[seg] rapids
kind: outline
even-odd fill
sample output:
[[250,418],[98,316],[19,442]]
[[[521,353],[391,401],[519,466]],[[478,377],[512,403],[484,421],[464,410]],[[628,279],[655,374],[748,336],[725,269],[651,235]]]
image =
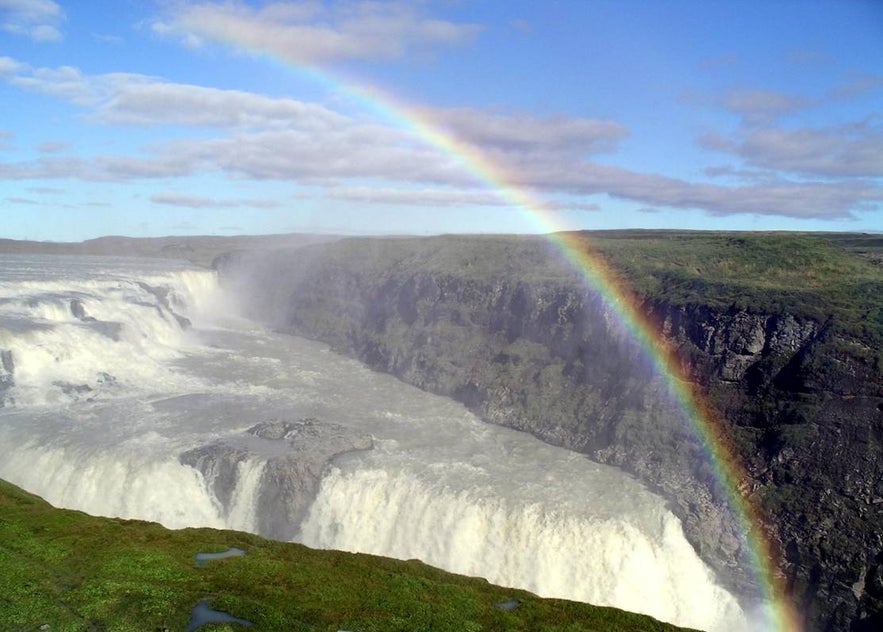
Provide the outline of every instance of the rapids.
[[[224,294],[213,272],[164,261],[78,257],[0,255],[0,476],[58,505],[104,515],[154,520],[170,527],[205,526],[263,532],[266,513],[297,522],[288,526],[294,538],[312,546],[419,559],[440,567],[551,596],[625,608],[683,625],[715,630],[736,630],[747,625],[736,599],[724,590],[685,539],[681,525],[662,500],[624,473],[512,430],[484,424],[457,403],[418,390],[337,355],[321,344],[273,332],[237,316],[235,298]],[[280,511],[279,504],[296,493],[308,499],[303,510]]]

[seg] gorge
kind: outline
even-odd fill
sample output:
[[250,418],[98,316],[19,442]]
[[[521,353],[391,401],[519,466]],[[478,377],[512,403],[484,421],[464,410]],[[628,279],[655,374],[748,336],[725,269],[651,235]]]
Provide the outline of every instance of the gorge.
[[[757,572],[728,494],[737,493],[751,504],[777,558],[768,560],[810,630],[871,630],[880,626],[883,591],[883,490],[879,463],[883,423],[880,242],[875,236],[841,236],[626,231],[577,235],[618,278],[678,365],[680,376],[661,374],[609,304],[543,237],[485,236],[345,240],[287,247],[164,241],[161,246],[204,262],[214,258],[225,300],[217,300],[215,273],[149,260],[57,259],[62,266],[47,276],[46,259],[20,268],[22,279],[6,278],[2,319],[3,477],[60,504],[96,513],[158,520],[170,526],[200,525],[241,529],[328,547],[373,551],[442,565],[483,558],[489,565],[455,567],[508,585],[530,575],[530,590],[556,593],[547,581],[576,585],[594,577],[600,596],[563,595],[588,600],[626,593],[622,606],[662,598],[655,616],[710,629],[734,629],[729,593],[750,611],[759,591]],[[674,378],[692,383],[741,470],[733,489],[726,489],[687,413],[670,395]],[[613,552],[585,577],[571,580],[558,561],[547,571],[517,569],[526,560],[559,559],[536,545],[556,541],[557,552],[575,552],[598,536],[586,559]],[[441,523],[445,534],[490,534],[501,525],[523,525],[503,538],[477,535],[478,540],[509,542],[513,548],[476,550],[474,539],[451,537],[423,549],[413,546]],[[320,343],[424,391],[397,391],[396,381],[328,353]],[[725,607],[719,612],[686,615],[690,593]],[[599,464],[616,466],[640,483],[608,482]],[[640,552],[632,572],[615,565],[627,548]],[[412,528],[394,535],[377,510]],[[453,398],[492,426],[484,426],[456,405],[427,393]],[[526,432],[546,443],[522,443],[524,433],[505,434],[499,425]],[[698,559],[708,569],[686,572],[686,559]],[[647,582],[676,592],[640,593]],[[94,278],[100,262],[109,278]],[[516,574],[493,576],[491,566]],[[103,254],[117,254],[106,240]]]
[[[883,481],[880,458],[883,447],[883,316],[879,237],[760,234],[689,234],[616,231],[585,235],[586,247],[599,251],[635,293],[636,301],[677,355],[685,375],[701,389],[745,471],[738,489],[762,512],[763,526],[780,558],[776,566],[809,630],[874,630],[883,620]],[[739,544],[736,521],[714,479],[713,466],[667,396],[661,378],[640,361],[642,350],[628,337],[602,300],[543,238],[449,236],[430,239],[351,240],[320,249],[221,258],[222,278],[275,327],[319,340],[420,388],[457,399],[487,421],[516,428],[630,472],[668,500],[697,551],[739,593],[750,585],[746,552]]]

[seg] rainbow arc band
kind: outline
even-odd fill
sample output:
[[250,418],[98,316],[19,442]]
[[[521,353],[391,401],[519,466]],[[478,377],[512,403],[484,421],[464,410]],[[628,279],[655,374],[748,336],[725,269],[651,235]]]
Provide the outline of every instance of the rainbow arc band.
[[657,326],[640,309],[635,296],[625,287],[599,255],[593,252],[587,240],[561,223],[554,210],[514,183],[504,170],[476,148],[455,138],[434,124],[420,108],[410,106],[388,93],[297,60],[283,59],[232,41],[232,45],[308,78],[327,88],[346,95],[371,112],[442,152],[461,165],[465,171],[527,217],[554,245],[579,274],[587,289],[597,294],[641,349],[645,359],[665,382],[669,397],[683,413],[700,444],[718,485],[725,493],[737,519],[764,607],[760,624],[764,629],[777,632],[802,632],[801,617],[785,597],[784,581],[768,538],[764,534],[759,514],[739,488],[739,482],[745,479],[743,470],[723,430],[724,424],[685,375],[672,348],[661,335]]

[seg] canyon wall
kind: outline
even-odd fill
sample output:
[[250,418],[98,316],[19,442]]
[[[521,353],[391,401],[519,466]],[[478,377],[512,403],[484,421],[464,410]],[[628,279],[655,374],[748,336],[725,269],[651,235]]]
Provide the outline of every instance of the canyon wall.
[[[877,349],[860,335],[844,334],[834,321],[788,308],[788,296],[782,297],[780,308],[674,299],[661,292],[635,292],[633,299],[655,333],[642,343],[622,322],[613,305],[588,284],[542,237],[442,237],[429,239],[348,240],[324,247],[227,256],[218,261],[224,283],[241,298],[245,312],[282,330],[327,342],[336,350],[426,390],[459,400],[487,421],[527,431],[548,442],[586,454],[589,458],[622,468],[665,497],[683,522],[687,537],[728,587],[749,595],[755,581],[728,498],[734,490],[721,487],[714,453],[724,443],[741,464],[737,490],[759,509],[791,597],[814,630],[871,630],[883,624],[883,383]],[[676,403],[668,377],[656,370],[649,345],[662,345],[708,408],[695,414]],[[705,443],[696,424],[713,425],[712,445]]]

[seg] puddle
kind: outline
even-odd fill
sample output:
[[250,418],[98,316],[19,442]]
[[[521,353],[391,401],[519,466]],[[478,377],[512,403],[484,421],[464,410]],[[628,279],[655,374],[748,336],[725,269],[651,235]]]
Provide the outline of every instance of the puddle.
[[235,617],[225,612],[214,610],[207,604],[205,600],[200,600],[191,611],[190,620],[184,632],[192,632],[201,626],[208,623],[237,623],[246,626],[254,625],[250,621]]
[[230,557],[241,556],[245,556],[245,551],[238,548],[232,547],[225,551],[213,553],[200,552],[195,554],[194,558],[197,566],[203,566],[206,562],[218,559],[222,559]]
[[512,599],[506,601],[498,602],[494,605],[500,609],[505,610],[512,610],[516,609],[520,605],[520,601],[516,599]]

